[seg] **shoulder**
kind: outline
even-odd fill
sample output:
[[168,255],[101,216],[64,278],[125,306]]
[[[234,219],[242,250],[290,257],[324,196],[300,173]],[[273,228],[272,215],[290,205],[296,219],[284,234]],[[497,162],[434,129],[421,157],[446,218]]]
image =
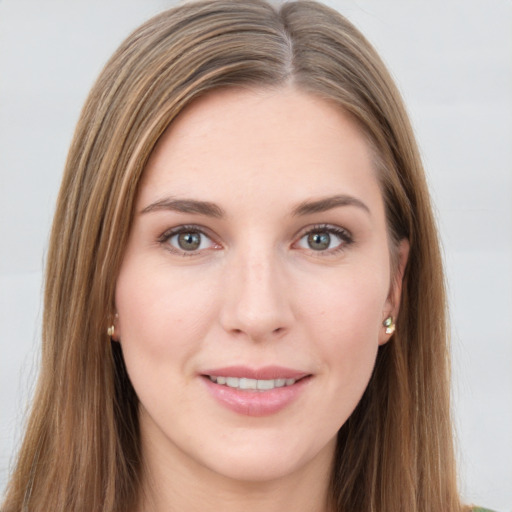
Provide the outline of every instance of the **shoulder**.
[[492,510],[480,507],[473,507],[471,510],[471,512],[493,512]]

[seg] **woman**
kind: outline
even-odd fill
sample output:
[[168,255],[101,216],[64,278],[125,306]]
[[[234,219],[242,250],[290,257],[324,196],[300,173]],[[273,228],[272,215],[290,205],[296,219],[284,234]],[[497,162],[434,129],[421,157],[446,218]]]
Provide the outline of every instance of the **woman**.
[[364,510],[389,511],[464,510],[457,493],[450,421],[444,291],[438,242],[418,152],[400,97],[378,56],[357,30],[333,10],[311,2],[290,3],[277,10],[260,1],[196,2],[162,14],[135,31],[116,52],[97,81],[84,108],[69,155],[54,222],[47,267],[42,369],[30,422],[2,511],[236,510]]

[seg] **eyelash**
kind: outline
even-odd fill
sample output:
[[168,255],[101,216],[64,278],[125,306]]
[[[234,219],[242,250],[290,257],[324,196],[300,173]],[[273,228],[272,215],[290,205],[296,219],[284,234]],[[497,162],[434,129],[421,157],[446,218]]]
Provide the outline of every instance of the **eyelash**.
[[345,250],[350,245],[354,243],[353,237],[349,231],[340,227],[327,224],[319,224],[305,228],[295,244],[298,243],[306,237],[312,234],[319,233],[328,233],[337,236],[341,242],[337,247],[331,249],[319,250],[309,249],[310,252],[317,256],[326,257],[337,254]]
[[[333,249],[319,250],[309,249],[309,251],[317,256],[325,256],[334,255],[344,250],[355,241],[349,231],[340,227],[327,224],[319,224],[304,229],[301,234],[293,245],[296,245],[307,236],[317,233],[328,233],[337,236],[341,241],[339,245]],[[214,241],[212,237],[206,233],[205,229],[196,225],[183,225],[168,230],[158,237],[158,244],[166,245],[166,249],[173,253],[183,256],[194,256],[200,253],[203,249],[188,251],[179,249],[172,246],[168,243],[171,238],[177,235],[188,233],[196,233],[211,240],[212,244],[220,247],[220,244]]]
[[212,237],[206,233],[205,229],[199,226],[195,225],[181,225],[181,226],[167,230],[158,238],[158,242],[163,245],[166,245],[166,249],[173,253],[178,254],[182,256],[194,256],[198,254],[202,250],[190,251],[181,250],[176,247],[171,246],[168,242],[174,236],[182,234],[191,233],[197,233],[211,240],[213,245],[221,245],[214,241]]

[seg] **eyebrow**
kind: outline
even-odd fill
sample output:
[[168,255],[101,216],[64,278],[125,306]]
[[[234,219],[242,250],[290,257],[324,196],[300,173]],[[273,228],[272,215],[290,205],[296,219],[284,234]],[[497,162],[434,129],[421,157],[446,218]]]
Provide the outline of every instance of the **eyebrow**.
[[350,206],[354,206],[363,210],[369,214],[371,213],[369,207],[362,201],[352,196],[346,195],[335,195],[311,201],[305,201],[299,204],[292,212],[294,216],[303,216],[327,211],[337,207]]
[[203,215],[216,218],[221,218],[225,216],[224,210],[214,203],[190,199],[186,199],[164,198],[153,203],[144,208],[140,213],[143,214],[156,211],[167,210],[183,213],[190,213]]
[[[225,211],[215,203],[191,199],[178,199],[170,197],[156,201],[145,207],[140,213],[144,214],[156,211],[167,210],[182,213],[190,213],[202,215],[215,218],[221,218],[225,217]],[[366,204],[360,200],[352,196],[346,195],[336,195],[314,200],[309,200],[301,203],[293,209],[292,216],[304,216],[312,214],[324,212],[339,207],[350,206],[354,206],[359,208],[370,214],[370,210]]]

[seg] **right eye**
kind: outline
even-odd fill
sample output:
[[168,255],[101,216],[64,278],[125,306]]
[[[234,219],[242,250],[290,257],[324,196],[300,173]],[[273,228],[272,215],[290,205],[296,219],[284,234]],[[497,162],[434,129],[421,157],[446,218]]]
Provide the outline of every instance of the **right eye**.
[[197,228],[182,226],[168,231],[158,240],[163,244],[168,245],[173,252],[190,255],[200,251],[215,248],[219,248],[219,245],[215,242],[203,232]]

